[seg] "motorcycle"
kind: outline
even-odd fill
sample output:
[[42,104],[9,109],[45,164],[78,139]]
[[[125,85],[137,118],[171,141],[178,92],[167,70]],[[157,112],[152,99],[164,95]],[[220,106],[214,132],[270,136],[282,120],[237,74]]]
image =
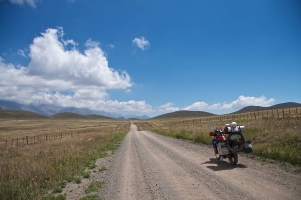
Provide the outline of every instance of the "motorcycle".
[[246,141],[242,133],[242,131],[246,130],[244,126],[237,125],[235,121],[230,124],[226,124],[225,128],[222,131],[222,128],[218,128],[214,129],[212,126],[211,129],[210,136],[213,136],[212,144],[214,148],[214,152],[216,157],[218,160],[218,162],[221,162],[224,158],[228,158],[231,165],[236,165],[238,161],[238,154],[236,153],[243,151],[247,153],[251,153],[252,151],[252,143],[251,145],[252,140],[247,140]]

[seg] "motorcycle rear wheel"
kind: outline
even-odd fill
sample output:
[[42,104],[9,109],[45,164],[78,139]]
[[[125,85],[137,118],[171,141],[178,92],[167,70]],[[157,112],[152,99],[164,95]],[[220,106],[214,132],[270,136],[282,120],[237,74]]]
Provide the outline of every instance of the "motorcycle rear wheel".
[[[243,150],[245,145],[245,139],[242,133],[240,132],[236,132],[234,133],[230,133],[228,137],[227,135],[226,143],[227,147],[231,152],[235,152],[235,153],[239,152]],[[240,141],[241,139],[239,146],[239,148],[237,149],[232,148],[232,143],[233,141],[236,142],[235,140],[230,140],[231,137],[234,136],[236,135],[240,136]]]
[[238,161],[238,157],[237,153],[233,153],[229,155],[229,158],[228,156],[231,165],[236,165]]

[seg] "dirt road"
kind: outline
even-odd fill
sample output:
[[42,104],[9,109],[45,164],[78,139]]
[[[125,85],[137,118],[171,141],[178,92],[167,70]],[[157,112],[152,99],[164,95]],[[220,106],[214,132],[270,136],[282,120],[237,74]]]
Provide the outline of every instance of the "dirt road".
[[167,137],[162,136],[148,131],[138,131],[136,126],[132,123],[131,130],[122,142],[120,147],[114,154],[107,171],[103,187],[99,194],[102,199],[177,199],[181,200],[202,199],[301,199],[301,175],[287,172],[274,163],[264,163],[263,161],[248,157],[243,154],[239,155],[239,163],[235,166],[231,166],[228,161],[224,161],[218,164],[214,157],[212,149],[208,146]]

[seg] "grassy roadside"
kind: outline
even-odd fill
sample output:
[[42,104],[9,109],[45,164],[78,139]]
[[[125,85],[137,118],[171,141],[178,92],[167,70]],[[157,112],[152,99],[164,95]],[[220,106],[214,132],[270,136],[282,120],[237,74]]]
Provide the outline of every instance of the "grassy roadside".
[[46,144],[44,143],[34,148],[29,148],[23,151],[16,157],[3,156],[1,159],[0,168],[0,195],[1,199],[14,199],[18,200],[27,199],[37,199],[52,190],[54,194],[68,182],[72,181],[76,182],[86,175],[83,171],[88,167],[94,167],[96,159],[106,156],[106,150],[115,150],[120,142],[125,136],[128,131],[121,131],[123,132],[103,133],[93,133],[60,141],[56,141]]
[[181,129],[177,130],[156,129],[155,129],[152,129],[152,132],[154,132],[158,134],[167,136],[172,137],[179,139],[190,140],[205,144],[211,144],[211,142],[212,138],[210,138],[209,133],[202,133],[190,130]]
[[[292,164],[301,166],[301,123],[300,119],[294,118],[289,119],[268,119],[246,120],[236,120],[237,123],[246,126],[246,131],[243,133],[246,139],[253,139],[252,146],[253,144],[253,150],[252,154],[260,157],[287,162]],[[224,122],[219,122],[215,124],[213,123],[215,122],[192,125],[184,124],[175,128],[169,128],[171,127],[168,121],[160,123],[157,127],[146,127],[156,133],[168,136],[187,140],[191,140],[205,144],[211,145],[212,138],[209,136],[210,126],[220,127],[224,127]],[[140,129],[145,129],[145,127],[140,127]]]

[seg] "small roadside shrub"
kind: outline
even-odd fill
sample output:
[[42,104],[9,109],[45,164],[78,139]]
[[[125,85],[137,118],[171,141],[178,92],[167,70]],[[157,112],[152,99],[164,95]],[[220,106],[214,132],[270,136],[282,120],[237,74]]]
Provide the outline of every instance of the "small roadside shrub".
[[41,200],[66,200],[66,195],[65,194],[63,195],[58,195],[56,196],[52,194],[48,195],[44,197],[43,196]]
[[90,195],[79,199],[82,200],[100,200],[100,198],[95,194],[96,195]]
[[90,178],[90,172],[88,171],[84,172],[83,172],[82,176],[84,177],[82,178]]
[[100,152],[99,154],[99,158],[103,158],[107,156],[107,153],[105,152]]
[[87,193],[95,192],[102,187],[103,182],[97,181],[96,182],[92,182],[85,191]]
[[81,178],[79,177],[75,177],[74,181],[76,184],[80,184],[81,182]]
[[108,169],[107,168],[103,166],[104,167],[100,167],[102,168],[98,170],[100,171],[104,171]]

